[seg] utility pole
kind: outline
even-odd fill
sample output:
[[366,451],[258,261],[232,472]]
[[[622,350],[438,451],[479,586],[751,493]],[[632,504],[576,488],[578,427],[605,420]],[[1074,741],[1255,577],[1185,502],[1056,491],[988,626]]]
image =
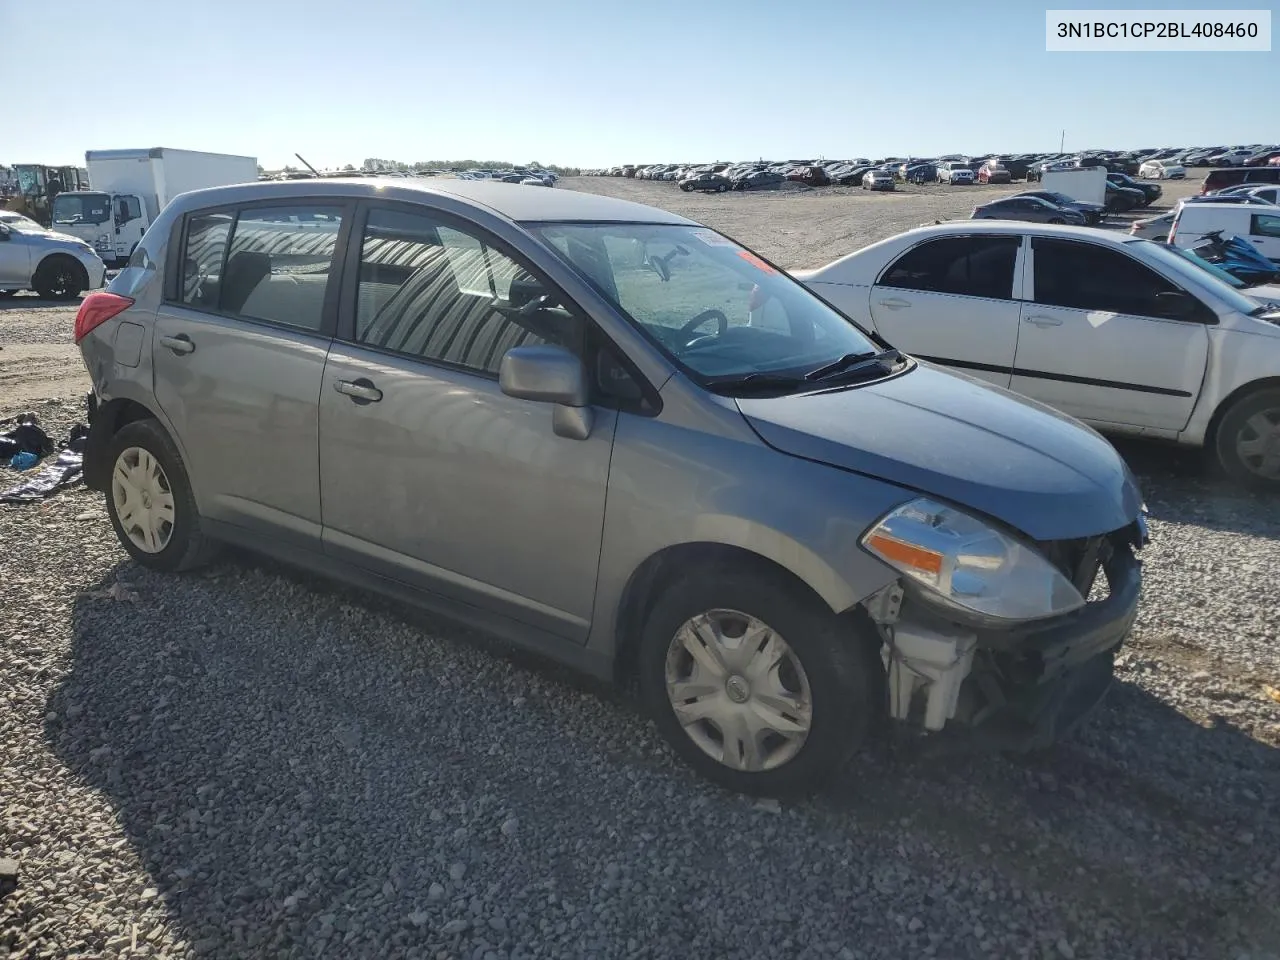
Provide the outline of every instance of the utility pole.
[[1064,151],[1065,137],[1065,128],[1064,128],[1061,135],[1060,144],[1060,153]]

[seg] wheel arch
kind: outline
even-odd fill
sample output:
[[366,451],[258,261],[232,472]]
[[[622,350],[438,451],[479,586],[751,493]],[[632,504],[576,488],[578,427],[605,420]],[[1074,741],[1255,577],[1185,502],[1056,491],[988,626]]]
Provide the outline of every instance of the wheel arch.
[[89,282],[88,271],[76,257],[68,253],[58,250],[53,250],[48,252],[41,258],[32,271],[31,277],[33,285],[40,274],[48,265],[64,261],[76,271],[81,283],[82,291],[88,288]]
[[107,460],[107,452],[115,435],[127,424],[141,420],[153,419],[173,437],[163,419],[141,401],[128,397],[116,397],[104,403],[94,412],[92,424],[83,459],[83,474],[85,485],[93,490],[104,491],[111,467]]
[[779,561],[739,545],[712,541],[692,541],[667,546],[652,554],[639,564],[628,579],[615,610],[613,672],[615,682],[627,686],[636,676],[637,657],[646,612],[660,594],[687,570],[699,567],[761,572],[787,583],[834,614],[846,614],[858,601],[826,583],[824,592]]
[[1219,402],[1212,415],[1206,428],[1202,447],[1216,457],[1217,433],[1223,419],[1232,406],[1251,394],[1270,389],[1280,389],[1280,376],[1271,376],[1249,381],[1238,387]]

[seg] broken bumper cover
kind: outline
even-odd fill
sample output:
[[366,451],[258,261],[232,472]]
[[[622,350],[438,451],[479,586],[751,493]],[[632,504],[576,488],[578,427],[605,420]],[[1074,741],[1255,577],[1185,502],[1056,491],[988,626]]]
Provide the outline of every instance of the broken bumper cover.
[[929,749],[945,749],[952,744],[1023,752],[1045,748],[1069,733],[1100,703],[1113,681],[1115,653],[1125,641],[1136,620],[1141,589],[1141,565],[1128,546],[1117,546],[1102,566],[1109,588],[1109,595],[1064,616],[1003,630],[978,630],[972,668],[961,687],[954,719],[932,741]]
[[1116,548],[1103,566],[1109,588],[1109,595],[1051,623],[1032,625],[999,637],[979,636],[979,645],[989,651],[969,679],[976,708],[971,721],[975,735],[1000,749],[1020,751],[1043,749],[1070,732],[1102,701],[1114,677],[1114,655],[1128,636],[1136,619],[1141,588],[1141,565],[1130,548]]

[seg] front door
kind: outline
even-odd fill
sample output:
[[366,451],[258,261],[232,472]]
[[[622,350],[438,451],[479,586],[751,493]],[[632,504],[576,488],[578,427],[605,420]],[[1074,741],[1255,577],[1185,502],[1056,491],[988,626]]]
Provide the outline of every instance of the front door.
[[583,331],[576,317],[555,309],[520,318],[514,311],[548,289],[475,227],[420,212],[374,206],[356,242],[361,243],[353,320],[329,354],[320,399],[320,468],[325,550],[367,569],[578,642],[585,642],[591,620],[616,413],[597,409],[594,430],[585,441],[555,436],[549,406],[509,398],[498,389],[497,374],[502,356],[513,346],[546,342],[535,323],[563,321],[561,343],[575,346]]
[[1176,319],[1179,288],[1140,262],[1119,251],[1093,243],[1037,237],[1032,238],[1032,287],[1023,306],[1012,389],[1044,402],[1078,418],[1131,431],[1176,432],[1186,426],[1200,390],[1208,357],[1208,333],[1204,322],[1196,319]]
[[977,234],[968,236],[949,236],[926,241],[905,252],[886,268],[871,289],[869,307],[876,329],[894,346],[913,356],[953,367],[1007,388],[1017,346],[1019,305],[1015,297],[1015,275],[1022,235]]
[[188,215],[181,262],[183,266],[181,288],[157,310],[152,347],[155,396],[178,436],[202,515],[304,546],[320,547],[317,404],[336,311],[335,253],[346,214],[343,205],[330,202],[261,205]]

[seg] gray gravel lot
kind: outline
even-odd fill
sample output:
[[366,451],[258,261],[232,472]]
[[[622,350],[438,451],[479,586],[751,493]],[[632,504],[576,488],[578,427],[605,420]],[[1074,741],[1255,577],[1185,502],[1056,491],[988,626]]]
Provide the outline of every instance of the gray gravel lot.
[[[761,805],[702,784],[672,757],[628,698],[405,609],[234,554],[203,574],[165,578],[135,567],[115,542],[99,496],[73,489],[41,505],[0,508],[0,857],[19,860],[20,888],[0,901],[0,957],[231,957],[1038,958],[1280,958],[1280,708],[1263,687],[1280,687],[1280,615],[1272,598],[1280,559],[1280,505],[1202,476],[1194,456],[1128,443],[1122,449],[1141,478],[1153,516],[1143,609],[1113,693],[1090,726],[1043,758],[921,757],[910,743],[885,744],[858,757],[831,791],[799,805]],[[800,196],[687,197],[668,184],[625,183],[614,190],[692,214],[745,240],[786,266],[815,265],[866,241],[952,212],[952,198],[868,197],[847,189]],[[29,407],[58,436],[79,416],[83,376],[66,344],[72,309],[0,311],[1,417]],[[42,399],[16,392],[24,363],[11,357],[15,347],[47,347],[62,365]],[[619,180],[569,184],[604,190]],[[0,466],[0,487],[17,476]]]

